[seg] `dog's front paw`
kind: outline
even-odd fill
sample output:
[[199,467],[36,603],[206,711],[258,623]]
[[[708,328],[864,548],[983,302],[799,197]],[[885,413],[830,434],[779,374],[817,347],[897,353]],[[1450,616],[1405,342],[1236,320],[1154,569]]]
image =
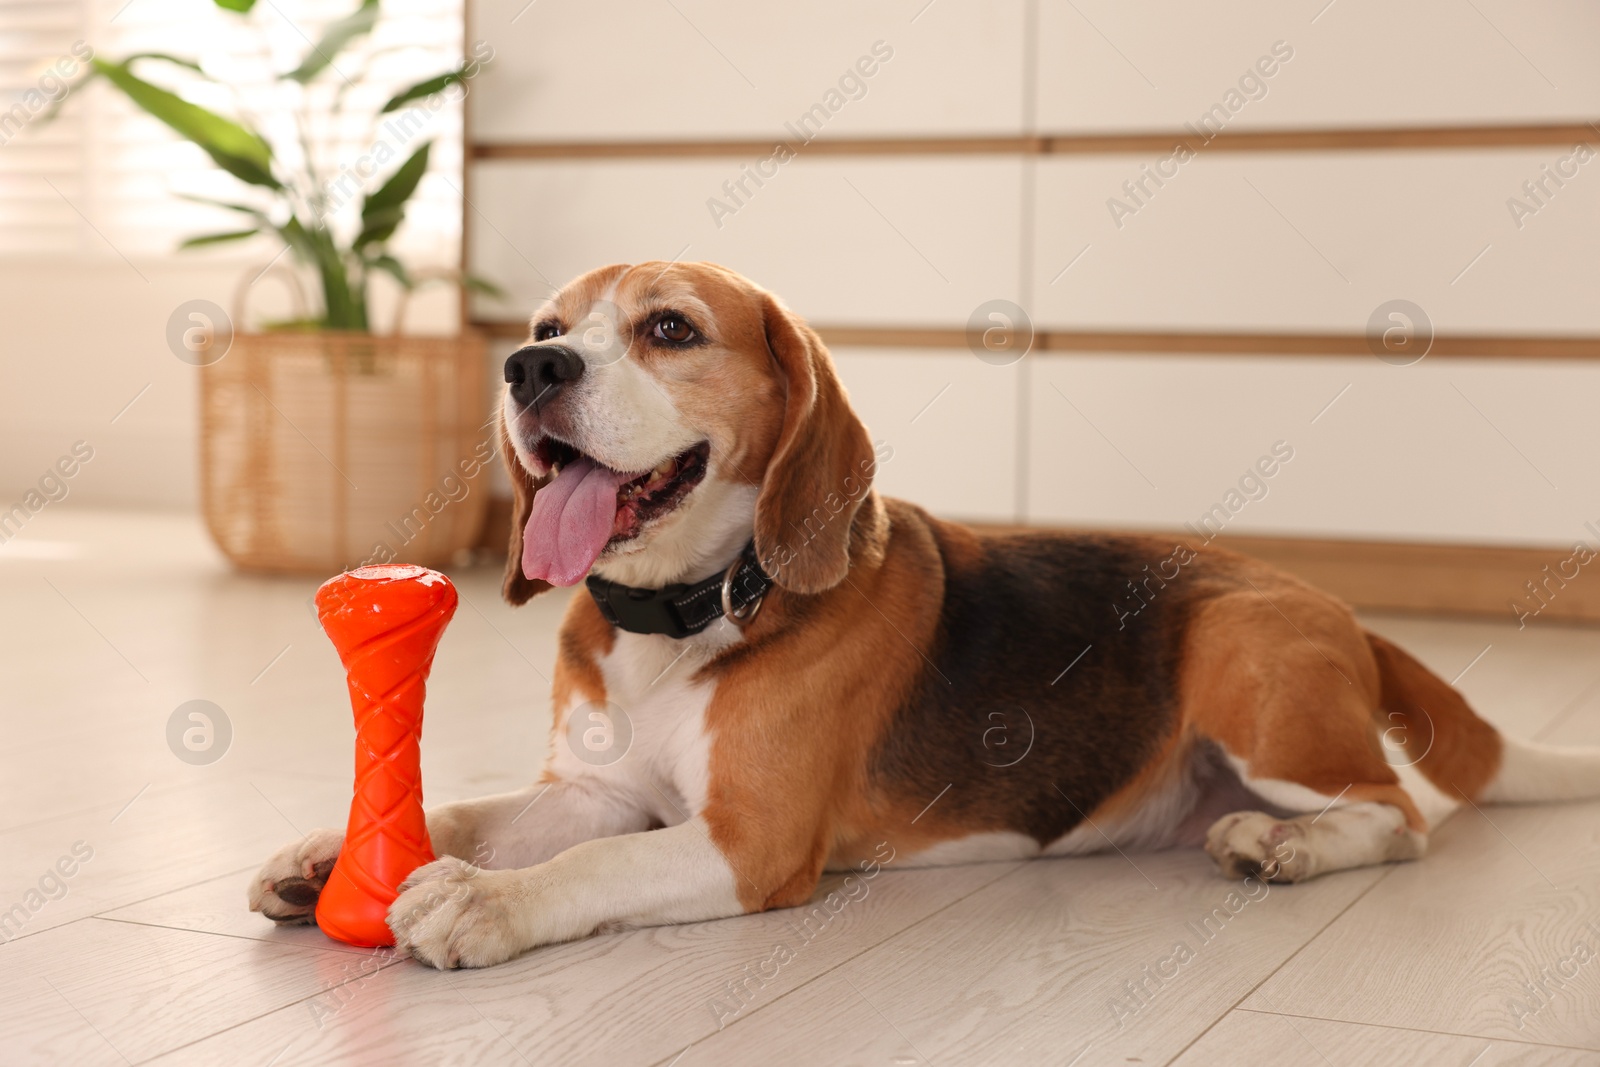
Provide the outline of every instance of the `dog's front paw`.
[[317,901],[342,847],[343,833],[328,829],[316,829],[299,841],[283,847],[267,861],[249,887],[248,896],[250,910],[259,912],[279,923],[287,924],[310,923]]
[[1302,881],[1314,875],[1309,850],[1304,847],[1305,828],[1296,820],[1280,820],[1262,812],[1234,812],[1218,820],[1209,830],[1205,847],[1225,876],[1237,879],[1255,877],[1269,882],[1290,883]]
[[396,949],[438,969],[491,966],[510,959],[528,947],[519,937],[509,896],[517,871],[486,871],[454,857],[446,857],[418,868],[406,880],[388,913],[388,924],[396,939]]

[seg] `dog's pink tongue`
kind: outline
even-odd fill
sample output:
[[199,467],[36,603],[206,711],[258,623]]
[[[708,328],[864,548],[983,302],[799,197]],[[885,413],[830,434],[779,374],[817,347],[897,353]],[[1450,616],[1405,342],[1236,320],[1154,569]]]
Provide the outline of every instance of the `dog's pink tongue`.
[[555,479],[537,492],[524,534],[522,568],[528,579],[542,579],[559,586],[571,586],[582,580],[610,538],[616,513],[618,489],[630,476],[607,469],[586,457],[565,465]]

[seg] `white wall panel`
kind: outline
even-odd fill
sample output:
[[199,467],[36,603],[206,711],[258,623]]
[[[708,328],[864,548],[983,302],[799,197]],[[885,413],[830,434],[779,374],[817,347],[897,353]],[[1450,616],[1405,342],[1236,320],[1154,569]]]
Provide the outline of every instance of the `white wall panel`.
[[874,441],[886,441],[894,448],[894,457],[880,467],[876,484],[884,494],[909,500],[943,517],[1007,522],[1015,520],[1016,426],[1018,367],[990,366],[966,352],[841,348],[832,350],[854,408],[866,424]]
[[1294,55],[1258,87],[1248,84],[1225,128],[1238,129],[1588,121],[1600,113],[1600,7],[1587,0],[1471,0],[1292,0],[1232,0],[1225,4],[1152,3],[1148,0],[1040,0],[1038,118],[1041,129],[1066,132],[1179,129],[1219,102],[1275,43],[1283,40]]
[[803,315],[825,323],[964,325],[974,308],[992,298],[1018,299],[1021,163],[1008,159],[799,159],[784,165],[733,214],[714,221],[706,202],[742,173],[738,160],[579,162],[492,162],[477,165],[471,226],[473,269],[507,286],[514,300],[486,311],[519,317],[529,314],[549,290],[590,269],[611,263],[677,259],[719,262],[774,290]]
[[[1018,132],[1023,109],[1023,5],[1015,0],[998,3],[970,0],[901,0],[867,3],[838,0],[801,4],[752,4],[726,0],[537,0],[476,0],[471,35],[495,48],[495,61],[474,85],[471,101],[475,137],[481,141],[583,140],[786,137],[783,127],[819,103],[835,106],[822,129],[825,136]],[[880,41],[891,56],[858,86],[848,81],[836,99],[841,77]]]
[[[1049,160],[1038,163],[1034,316],[1038,325],[1117,328],[1361,332],[1378,304],[1401,297],[1421,305],[1439,333],[1506,332],[1563,333],[1600,331],[1600,263],[1594,252],[1600,233],[1600,154],[1581,165],[1567,148],[1492,151],[1204,154],[1184,164],[1160,188],[1148,179],[1137,204],[1122,187],[1155,163],[1156,156]],[[1522,183],[1542,179],[1549,193],[1536,213],[1515,218],[1506,201],[1514,197],[1533,207]],[[1564,186],[1557,188],[1542,169],[1570,157]],[[1112,197],[1137,211],[1113,220]],[[1061,273],[1088,246],[1081,260]]]
[[[798,157],[719,221],[708,203],[754,159],[487,161],[474,167],[473,267],[514,290],[510,305],[480,305],[480,314],[526,316],[549,288],[602,263],[676,258],[720,261],[773,289],[812,321],[838,325],[961,327],[978,304],[1001,297],[1028,305],[1038,328],[1362,333],[1376,306],[1397,298],[1421,304],[1437,333],[1600,334],[1600,160],[1586,162],[1557,189],[1544,174],[1568,148],[1202,155],[1135,202],[1122,187],[1159,157]],[[827,122],[824,136],[941,136],[1178,130],[1211,108],[1280,40],[1294,53],[1226,118],[1228,130],[1578,122],[1600,114],[1600,7],[1578,0],[1518,6],[1512,1],[1247,0],[1203,7],[1103,0],[1039,0],[1032,40],[1025,1],[944,0],[754,8],[713,0],[654,3],[478,0],[472,35],[496,47],[497,63],[473,85],[474,134],[480,141],[768,138],[825,95],[848,65],[882,39],[895,53]],[[1276,440],[1289,441],[1296,454],[1229,523],[1230,532],[1563,545],[1600,520],[1600,432],[1592,424],[1600,366],[1430,360],[1402,369],[1371,359],[1041,355],[1011,368],[990,367],[963,351],[837,350],[841,372],[870,430],[896,447],[881,487],[951,517],[1009,521],[1022,493],[1031,521],[1174,529],[1219,502]],[[1106,203],[1113,196],[1137,210],[1116,222]],[[1037,72],[1033,100],[1023,101],[1030,63]],[[1032,291],[1019,295],[1026,247]],[[1522,183],[1543,180],[1547,190],[1532,200]],[[1513,219],[1511,197],[1538,209]]]
[[1571,545],[1591,520],[1600,526],[1600,430],[1592,415],[1600,389],[1600,367],[1584,364],[1432,361],[1397,368],[1372,359],[1167,358],[1096,355],[1038,358],[1031,371],[1029,517],[1035,521],[1176,529],[1197,519],[1239,484],[1240,477],[1281,439],[1295,454],[1267,483],[1267,495],[1244,505],[1226,526],[1227,532],[1454,542]]

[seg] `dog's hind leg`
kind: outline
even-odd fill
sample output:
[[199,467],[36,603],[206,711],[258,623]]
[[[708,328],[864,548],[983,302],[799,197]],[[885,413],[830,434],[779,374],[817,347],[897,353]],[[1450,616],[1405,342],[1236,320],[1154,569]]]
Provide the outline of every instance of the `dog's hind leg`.
[[1253,875],[1274,882],[1298,882],[1338,870],[1420,858],[1426,852],[1429,830],[1454,811],[1457,805],[1410,768],[1393,768],[1398,782],[1372,781],[1382,776],[1376,767],[1349,766],[1343,789],[1314,788],[1290,779],[1253,776],[1248,762],[1229,755],[1243,788],[1273,808],[1277,815],[1250,809],[1226,814],[1210,826],[1204,846],[1226,876],[1240,878]]
[[[1490,768],[1469,767],[1455,753],[1464,789],[1440,789],[1429,775],[1442,772],[1440,755],[1460,748],[1464,739],[1454,723],[1436,746],[1421,736],[1405,736],[1399,721],[1384,734],[1387,677],[1363,631],[1342,605],[1292,580],[1262,577],[1247,590],[1223,593],[1198,608],[1185,644],[1182,691],[1184,721],[1194,733],[1217,743],[1243,787],[1274,812],[1243,810],[1224,815],[1210,827],[1205,846],[1227,876],[1257,875],[1277,882],[1296,882],[1337,870],[1420,857],[1426,851],[1429,829],[1480,788]],[[1499,737],[1473,716],[1495,743]]]

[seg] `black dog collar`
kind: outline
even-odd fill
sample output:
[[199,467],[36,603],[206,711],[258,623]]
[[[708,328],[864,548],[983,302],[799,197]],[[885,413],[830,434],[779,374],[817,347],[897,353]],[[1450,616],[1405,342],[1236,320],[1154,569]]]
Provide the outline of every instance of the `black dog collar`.
[[679,583],[660,589],[635,588],[590,575],[585,581],[589,592],[604,618],[615,627],[637,634],[662,634],[678,640],[701,632],[717,619],[726,616],[742,628],[753,619],[773,582],[756,561],[752,545],[722,574],[694,584]]

